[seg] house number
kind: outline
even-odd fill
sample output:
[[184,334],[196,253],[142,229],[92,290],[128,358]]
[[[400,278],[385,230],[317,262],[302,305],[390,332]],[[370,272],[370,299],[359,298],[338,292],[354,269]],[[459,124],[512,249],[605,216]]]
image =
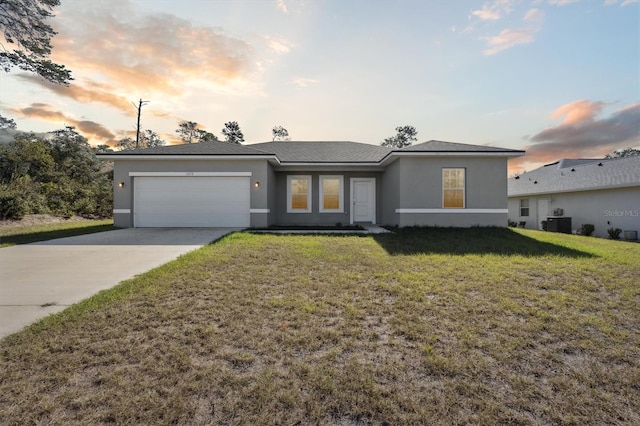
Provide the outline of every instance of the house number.
[[196,174],[193,172],[186,172],[186,176],[193,176]]

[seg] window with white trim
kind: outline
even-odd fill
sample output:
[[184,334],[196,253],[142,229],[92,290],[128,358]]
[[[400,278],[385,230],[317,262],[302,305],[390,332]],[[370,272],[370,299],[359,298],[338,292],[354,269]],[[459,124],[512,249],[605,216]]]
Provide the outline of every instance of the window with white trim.
[[443,208],[465,208],[465,168],[443,168],[442,180],[443,194]]
[[324,176],[320,176],[319,181],[319,211],[322,213],[341,213],[344,211],[343,200],[343,176],[339,175],[332,176],[326,175]]
[[312,181],[310,175],[291,175],[287,177],[287,213],[311,213],[312,189]]
[[520,199],[520,216],[523,217],[528,217],[529,215],[529,199]]

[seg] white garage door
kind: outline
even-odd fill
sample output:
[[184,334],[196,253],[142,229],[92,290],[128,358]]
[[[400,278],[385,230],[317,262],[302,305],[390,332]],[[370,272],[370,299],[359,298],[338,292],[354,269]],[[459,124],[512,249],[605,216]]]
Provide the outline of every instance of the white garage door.
[[196,176],[182,177],[170,177],[160,176],[148,177],[136,176],[134,180],[134,227],[248,227],[250,223],[250,177],[232,177],[201,177]]

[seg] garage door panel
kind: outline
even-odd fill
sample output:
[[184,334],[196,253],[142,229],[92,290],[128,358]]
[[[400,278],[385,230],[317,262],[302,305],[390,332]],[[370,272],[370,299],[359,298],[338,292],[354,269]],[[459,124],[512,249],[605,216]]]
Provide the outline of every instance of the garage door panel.
[[249,226],[250,218],[250,177],[135,177],[134,182],[134,219],[136,227],[244,227]]

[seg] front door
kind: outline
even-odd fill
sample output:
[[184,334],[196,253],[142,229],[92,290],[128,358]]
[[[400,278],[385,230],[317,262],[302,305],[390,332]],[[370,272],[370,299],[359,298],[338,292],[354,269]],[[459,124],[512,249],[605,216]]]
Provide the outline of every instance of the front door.
[[351,223],[358,222],[365,222],[376,223],[376,211],[375,207],[376,203],[375,196],[375,178],[351,178],[350,183],[352,207],[351,208]]

